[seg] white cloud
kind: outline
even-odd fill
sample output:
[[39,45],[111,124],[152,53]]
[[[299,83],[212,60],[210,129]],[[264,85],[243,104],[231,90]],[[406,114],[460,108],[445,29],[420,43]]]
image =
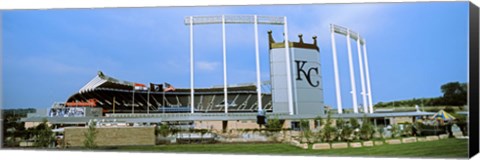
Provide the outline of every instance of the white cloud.
[[217,62],[200,61],[198,62],[196,62],[196,69],[200,70],[201,71],[213,71],[217,68],[218,68],[220,64]]

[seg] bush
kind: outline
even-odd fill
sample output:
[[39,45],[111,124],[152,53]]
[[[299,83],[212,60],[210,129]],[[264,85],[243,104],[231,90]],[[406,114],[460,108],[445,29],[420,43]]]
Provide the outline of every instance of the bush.
[[357,119],[353,118],[350,118],[349,123],[350,121],[350,126],[352,130],[353,134],[354,137],[352,138],[358,140],[359,138],[359,132],[358,134],[357,130],[360,126],[360,124],[359,124]]
[[84,134],[85,138],[84,142],[84,146],[89,149],[93,149],[97,147],[95,140],[96,140],[96,133],[97,135],[96,127],[96,123],[92,121],[92,122],[89,123],[87,132],[85,133]]
[[350,127],[346,127],[342,129],[341,133],[342,137],[342,141],[343,140],[348,142],[352,140],[351,136],[353,132],[352,128]]
[[384,139],[384,134],[385,130],[384,132],[384,127],[379,127],[378,126],[377,131],[380,135],[380,139]]
[[310,130],[309,125],[309,121],[307,120],[302,119],[301,121],[300,119],[300,129],[303,131]]
[[336,131],[337,129],[333,126],[332,125],[331,113],[329,111],[326,122],[322,130],[322,141],[327,142],[332,142],[332,140],[335,136]]
[[167,137],[170,133],[170,126],[169,128],[168,124],[164,123],[158,128],[157,126],[156,132],[157,136],[159,134],[164,137]]
[[310,129],[309,125],[309,121],[307,120],[301,119],[299,123],[300,125],[300,130],[301,132],[300,137],[301,141],[303,138],[308,139],[306,140],[310,142],[310,141],[312,137],[313,135],[313,134]]
[[280,120],[279,121],[278,117],[274,117],[276,118],[269,118],[267,121],[266,128],[267,130],[277,132],[281,130],[282,128],[282,124]]
[[398,137],[400,133],[400,130],[398,125],[397,124],[393,124],[395,125],[392,125],[391,132],[391,137],[394,138]]
[[370,140],[373,136],[374,132],[375,134],[375,129],[374,129],[372,124],[370,122],[366,116],[364,116],[362,121],[362,125],[360,129],[361,137],[362,140]]
[[335,125],[337,129],[336,132],[336,138],[334,139],[342,141],[343,140],[342,135],[343,134],[341,134],[344,128],[344,125],[345,123],[343,119],[338,119],[335,121]]
[[54,140],[54,136],[52,131],[50,127],[48,126],[47,121],[45,118],[42,123],[37,126],[34,131],[34,132],[36,139],[36,140],[34,144],[35,147],[48,147]]
[[411,136],[412,136],[413,127],[412,124],[408,123],[404,123],[404,128],[402,132],[403,137],[404,136],[408,136],[406,137]]

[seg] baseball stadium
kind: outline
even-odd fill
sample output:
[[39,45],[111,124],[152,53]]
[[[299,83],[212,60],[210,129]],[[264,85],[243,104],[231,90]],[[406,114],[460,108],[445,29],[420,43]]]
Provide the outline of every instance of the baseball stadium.
[[[435,113],[418,111],[414,112],[376,112],[373,107],[366,51],[366,40],[358,34],[347,28],[335,25],[331,25],[332,42],[335,42],[333,34],[338,34],[353,40],[357,43],[359,53],[363,58],[360,69],[363,107],[358,106],[356,91],[352,90],[353,105],[351,110],[342,108],[337,66],[334,66],[337,98],[337,111],[324,104],[320,57],[320,49],[315,35],[309,41],[300,34],[297,41],[290,41],[286,35],[283,41],[277,41],[273,38],[271,30],[268,32],[270,79],[266,81],[260,81],[258,66],[258,39],[256,39],[257,81],[252,83],[236,84],[226,84],[204,88],[196,88],[193,84],[193,57],[194,51],[192,42],[190,46],[191,80],[191,88],[175,88],[175,82],[152,82],[148,84],[136,83],[135,79],[125,80],[109,76],[100,70],[94,77],[75,93],[63,102],[56,102],[47,110],[40,110],[21,119],[27,128],[35,126],[46,120],[58,130],[65,130],[65,137],[69,127],[84,127],[94,120],[99,127],[141,128],[156,126],[163,124],[184,128],[195,129],[224,130],[231,129],[258,129],[270,118],[279,118],[282,128],[299,129],[301,120],[307,120],[311,129],[319,127],[316,117],[326,118],[329,111],[334,119],[354,118],[359,119],[366,117],[370,119],[374,125],[387,125],[407,122],[411,123],[423,116],[431,116]],[[285,27],[285,33],[287,24],[286,17],[258,16],[225,16],[191,16],[185,18],[185,25],[189,27],[192,41],[193,25],[226,24],[246,24],[281,25]],[[335,43],[333,43],[333,55],[336,56]],[[226,81],[226,68],[224,76]],[[350,77],[353,82],[355,77]],[[350,44],[348,43],[350,55]]]

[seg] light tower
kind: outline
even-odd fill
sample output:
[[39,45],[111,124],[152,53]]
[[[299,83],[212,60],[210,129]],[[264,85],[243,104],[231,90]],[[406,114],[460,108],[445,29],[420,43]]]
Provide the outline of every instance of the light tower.
[[[358,113],[356,89],[353,64],[351,49],[350,40],[351,38],[357,42],[357,47],[359,66],[361,85],[361,93],[364,110],[365,113],[373,113],[373,107],[372,96],[368,63],[368,59],[366,49],[366,41],[357,33],[347,28],[332,24],[330,26],[332,46],[334,71],[335,84],[338,114],[342,114],[342,107],[340,87],[340,82],[338,70],[337,54],[336,47],[335,39],[334,35],[339,34],[347,37],[347,41],[348,53],[350,76],[350,81],[352,89],[351,91],[353,104],[354,113]],[[363,55],[362,52],[362,46],[363,48]]]

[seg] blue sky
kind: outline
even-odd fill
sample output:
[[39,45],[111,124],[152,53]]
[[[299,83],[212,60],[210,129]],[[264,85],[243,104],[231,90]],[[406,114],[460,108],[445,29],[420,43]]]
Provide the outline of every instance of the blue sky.
[[[64,101],[94,77],[99,69],[106,74],[120,79],[142,83],[157,83],[168,82],[178,88],[189,88],[189,28],[183,24],[184,17],[194,15],[251,14],[281,16],[287,16],[290,40],[298,41],[297,35],[302,33],[306,42],[311,43],[310,37],[317,34],[320,51],[320,57],[325,103],[336,108],[331,45],[329,27],[331,23],[347,27],[361,34],[366,39],[374,103],[404,99],[441,96],[440,85],[453,81],[466,82],[468,73],[468,2],[444,2],[442,3],[395,3],[295,5],[216,7],[180,7],[93,9],[18,10],[12,11],[2,11],[2,36],[3,108],[32,107],[48,107],[55,101]],[[195,47],[196,87],[206,87],[223,84],[221,26],[216,25],[195,26]],[[227,25],[228,83],[255,82],[255,66],[253,25]],[[337,35],[336,40],[342,91],[343,107],[349,108],[351,101],[346,41],[345,37]],[[261,25],[259,28],[262,80],[269,80],[267,31],[272,30],[277,41],[282,41],[282,26],[271,26]],[[356,47],[356,43],[352,44],[357,91],[361,92]]]

